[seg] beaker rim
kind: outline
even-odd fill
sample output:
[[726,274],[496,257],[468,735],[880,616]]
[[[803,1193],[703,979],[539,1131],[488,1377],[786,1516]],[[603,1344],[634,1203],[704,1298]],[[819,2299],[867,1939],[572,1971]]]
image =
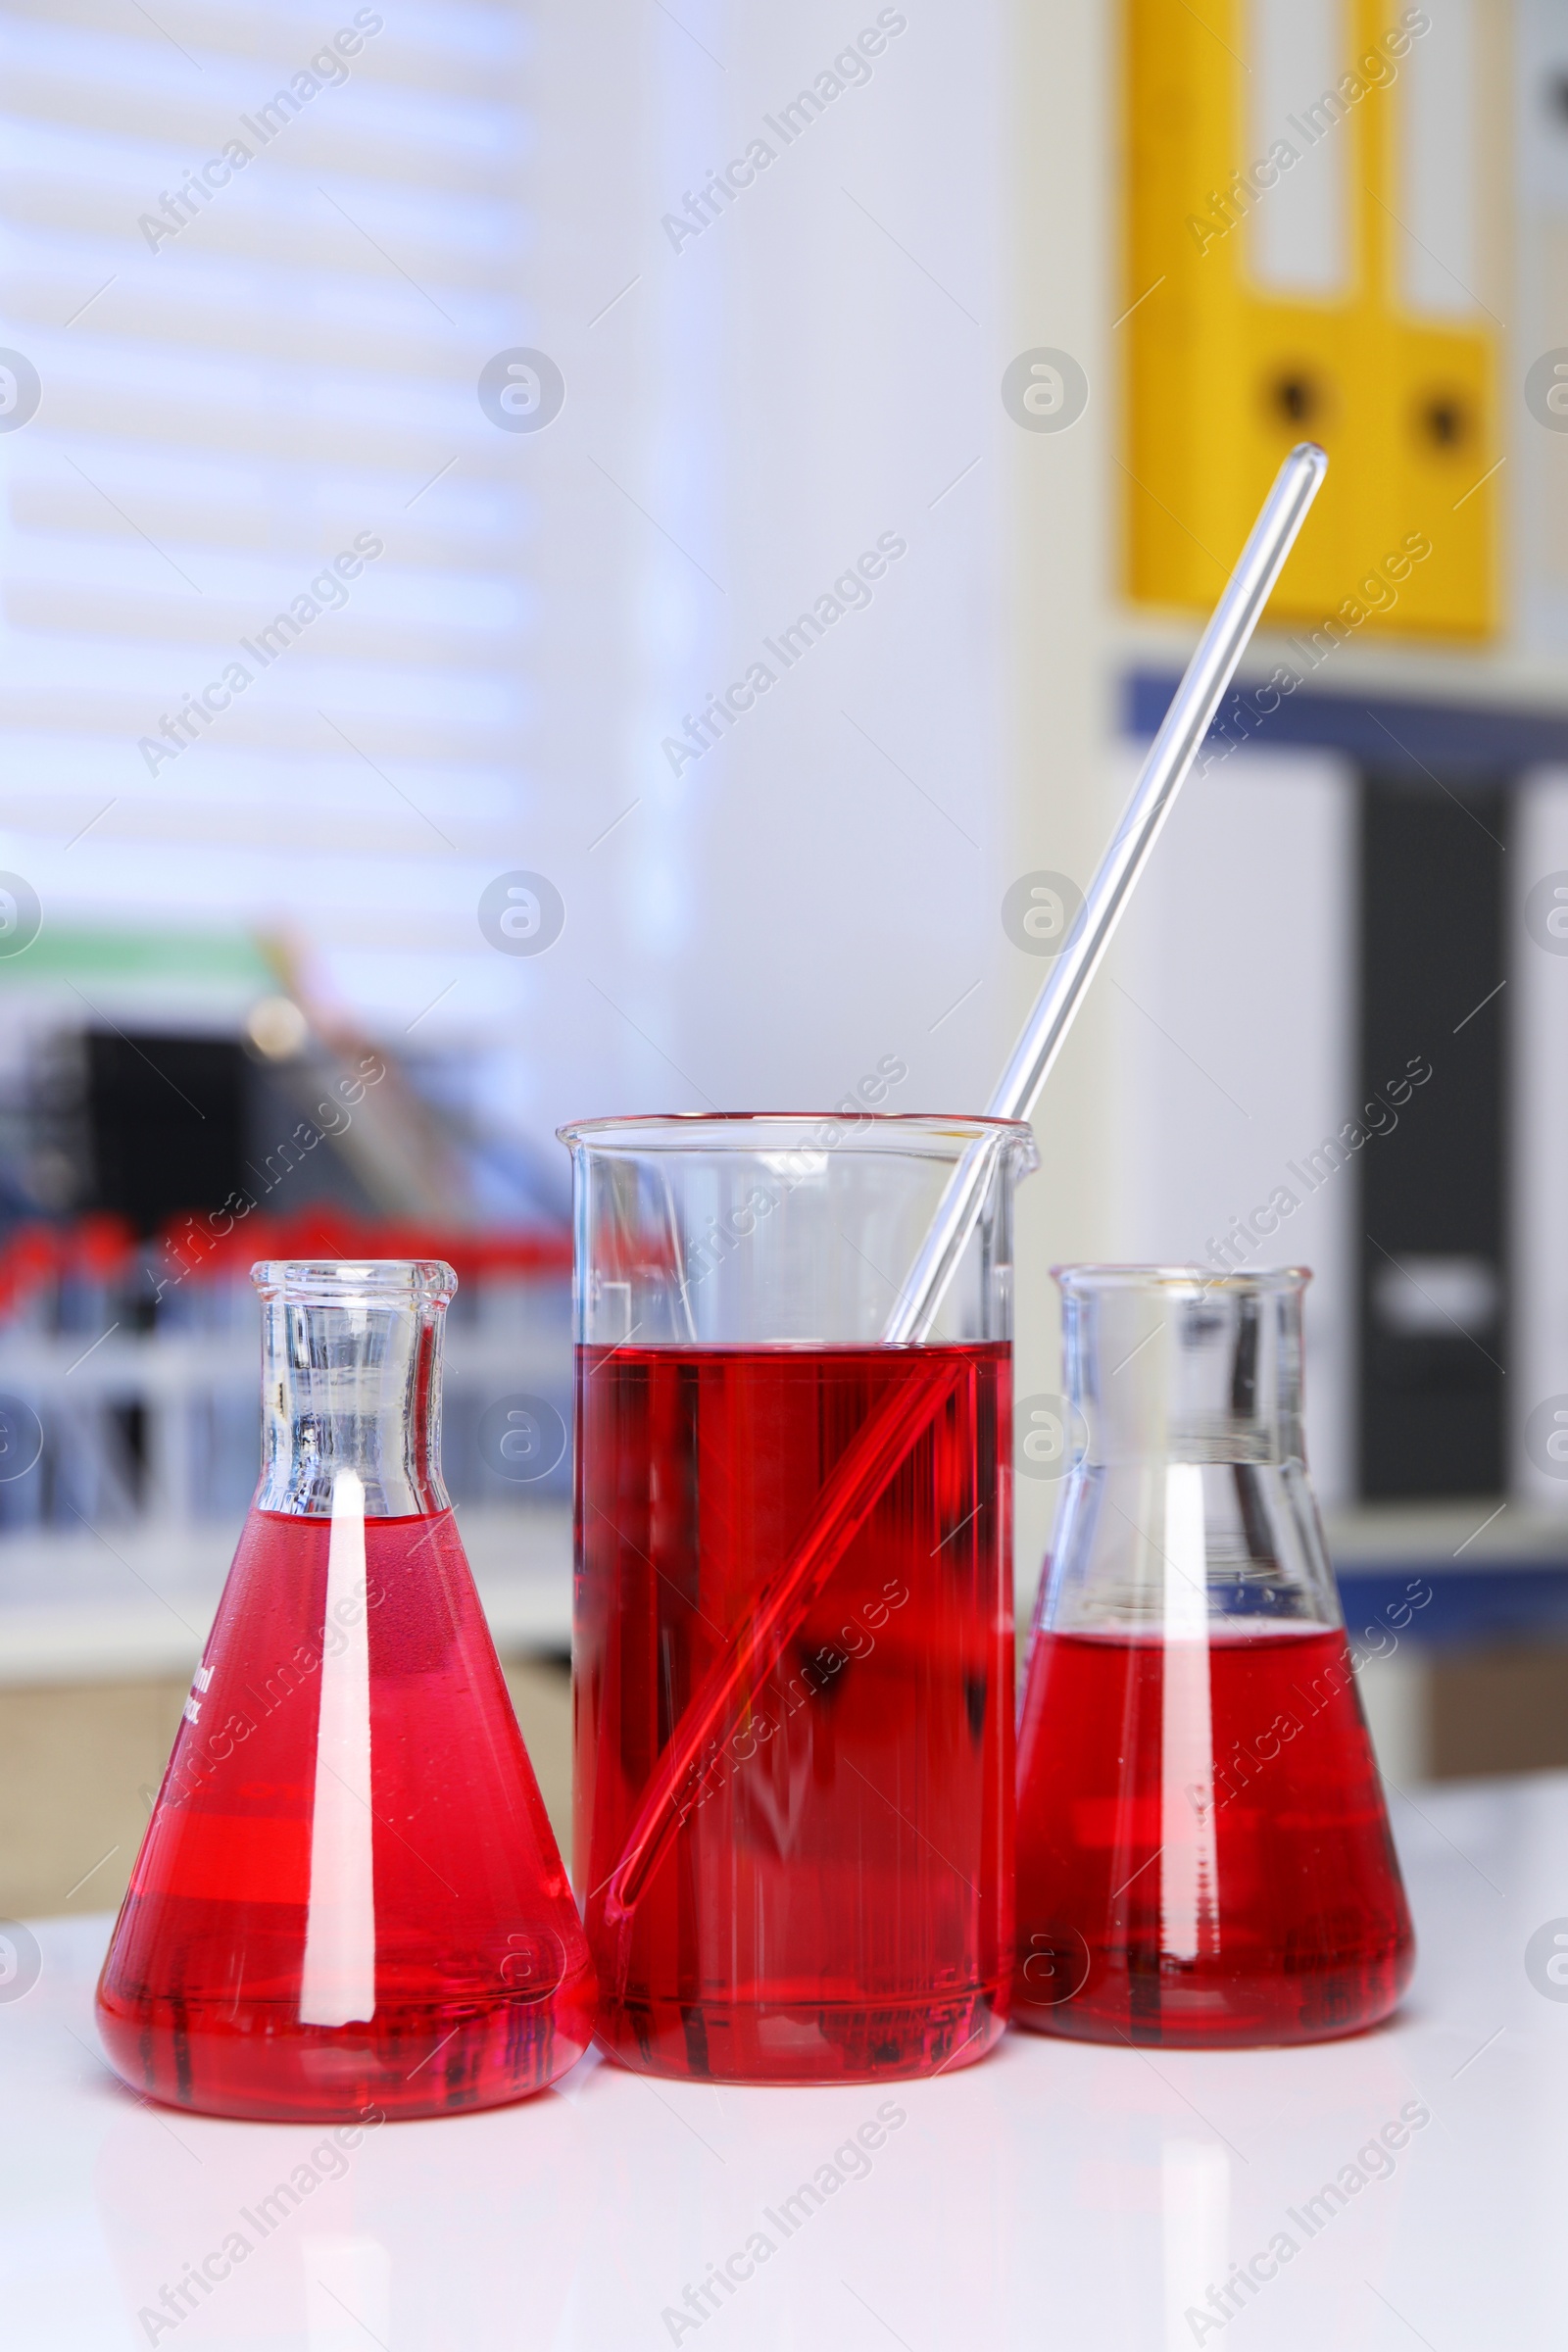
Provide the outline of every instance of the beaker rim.
[[348,1304],[367,1299],[381,1303],[447,1303],[460,1286],[457,1274],[447,1261],[431,1259],[313,1258],[261,1260],[251,1265],[250,1278],[264,1300],[281,1298],[300,1303]]
[[1313,1279],[1313,1269],[1299,1264],[1225,1273],[1196,1265],[1101,1263],[1089,1262],[1053,1265],[1052,1276],[1063,1291],[1141,1288],[1168,1290],[1180,1295],[1250,1294],[1298,1290]]
[[571,1150],[583,1145],[613,1149],[619,1141],[636,1150],[690,1149],[699,1130],[716,1143],[715,1129],[753,1138],[760,1130],[783,1128],[793,1135],[831,1127],[841,1132],[833,1145],[816,1136],[818,1149],[862,1149],[878,1134],[891,1141],[896,1130],[906,1136],[978,1141],[994,1135],[1009,1137],[1034,1151],[1034,1131],[1029,1122],[979,1114],[953,1114],[880,1111],[867,1107],[851,1110],[644,1113],[572,1121],[557,1129],[557,1139]]

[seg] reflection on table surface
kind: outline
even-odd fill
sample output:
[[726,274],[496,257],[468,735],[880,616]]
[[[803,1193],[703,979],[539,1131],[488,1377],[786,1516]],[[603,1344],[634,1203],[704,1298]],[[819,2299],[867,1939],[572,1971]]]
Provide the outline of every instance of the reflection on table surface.
[[599,2352],[742,2330],[753,2345],[816,2347],[1088,2344],[1144,2352],[1211,2341],[1258,2304],[1251,2335],[1283,2350],[1342,2342],[1553,2345],[1560,2217],[1568,2175],[1560,2123],[1568,2076],[1568,1775],[1391,1796],[1422,1948],[1414,1989],[1394,2025],[1369,2036],[1308,2050],[1192,2054],[1087,2047],[1013,2033],[990,2062],[931,2082],[784,2091],[648,2082],[589,2058],[554,2092],[520,2107],[450,2122],[323,2131],[225,2124],[140,2105],[113,2082],[95,2051],[89,2004],[107,1920],[43,1923],[36,1983],[23,1964],[0,1990],[0,2065],[12,2170],[1,2228],[12,2340],[84,2351],[122,2341],[339,2352],[372,2339],[394,2351],[526,2344]]

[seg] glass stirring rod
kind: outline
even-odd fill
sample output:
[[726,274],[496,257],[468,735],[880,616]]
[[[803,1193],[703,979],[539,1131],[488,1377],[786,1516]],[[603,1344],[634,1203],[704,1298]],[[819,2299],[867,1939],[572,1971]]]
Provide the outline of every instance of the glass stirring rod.
[[[1005,1070],[986,1105],[987,1115],[1027,1119],[1253,631],[1326,472],[1329,459],[1319,445],[1303,441],[1287,457],[1155,737],[1115,835],[1104,854],[1071,932],[1025,1023]],[[918,1342],[927,1336],[973,1227],[984,1193],[983,1147],[974,1147],[955,1170],[883,1334],[886,1342]]]

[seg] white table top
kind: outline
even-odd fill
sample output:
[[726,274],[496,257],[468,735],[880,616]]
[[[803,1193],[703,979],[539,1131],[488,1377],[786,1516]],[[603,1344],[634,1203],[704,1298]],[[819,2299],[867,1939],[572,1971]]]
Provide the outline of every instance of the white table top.
[[[1538,1930],[1568,1921],[1568,1774],[1395,1799],[1422,1955],[1404,2015],[1378,2034],[1303,2051],[1147,2055],[1011,2034],[988,2063],[930,2083],[788,2091],[648,2082],[587,2059],[555,2094],[480,2117],[381,2127],[346,2156],[310,2129],[210,2122],[138,2104],[97,2059],[90,2002],[106,1919],[42,1924],[42,1975],[24,1998],[0,2001],[0,2335],[7,2346],[98,2352],[151,2343],[262,2352],[632,2351],[678,2343],[760,2352],[951,2352],[984,2348],[1163,2352],[1223,2341],[1269,2352],[1559,2350],[1568,2292],[1568,1987],[1527,1974],[1526,1947]],[[318,2183],[177,2327],[137,2318],[304,2161]],[[845,2157],[842,2183],[786,2235],[771,2215],[890,2103],[904,2117],[864,2163]],[[774,2249],[701,2325],[669,2321],[684,2293],[762,2231]],[[1221,2326],[1206,2309],[1207,2289],[1253,2258],[1266,2280]],[[1401,2146],[1356,2161],[1388,2125]],[[1320,2191],[1361,2175],[1341,2207]]]

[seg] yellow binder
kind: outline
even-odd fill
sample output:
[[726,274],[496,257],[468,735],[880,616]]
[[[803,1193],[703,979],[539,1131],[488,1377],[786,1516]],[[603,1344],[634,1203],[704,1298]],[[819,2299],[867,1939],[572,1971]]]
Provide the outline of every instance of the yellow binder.
[[[1306,434],[1323,442],[1335,464],[1270,607],[1270,618],[1349,635],[1372,630],[1483,639],[1498,628],[1497,354],[1494,328],[1477,299],[1459,295],[1466,317],[1421,315],[1400,285],[1400,257],[1427,250],[1401,188],[1398,140],[1408,137],[1412,50],[1434,30],[1427,11],[1393,0],[1344,0],[1332,45],[1345,51],[1339,73],[1284,112],[1262,154],[1248,116],[1249,39],[1257,0],[1127,0],[1124,18],[1126,294],[1124,319],[1127,582],[1135,601],[1208,609],[1286,449]],[[1289,172],[1334,170],[1343,220],[1344,282],[1326,292],[1283,293],[1260,286],[1253,256],[1272,223],[1264,210]]]

